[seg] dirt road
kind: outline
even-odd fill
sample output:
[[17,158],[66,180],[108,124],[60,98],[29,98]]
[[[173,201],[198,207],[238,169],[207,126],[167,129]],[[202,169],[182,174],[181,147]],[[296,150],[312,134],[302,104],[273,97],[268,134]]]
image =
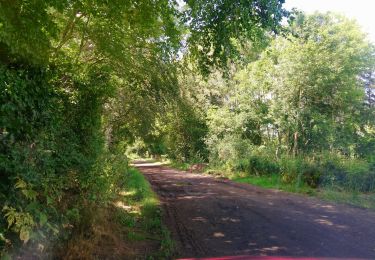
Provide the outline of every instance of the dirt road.
[[219,180],[209,176],[179,171],[162,166],[146,164],[135,165],[144,173],[161,199],[165,212],[165,221],[178,245],[180,257],[194,257],[236,255],[293,256],[318,257],[359,258],[375,259],[375,213],[368,210],[325,202],[304,196],[260,188],[245,184],[240,184],[225,180]]

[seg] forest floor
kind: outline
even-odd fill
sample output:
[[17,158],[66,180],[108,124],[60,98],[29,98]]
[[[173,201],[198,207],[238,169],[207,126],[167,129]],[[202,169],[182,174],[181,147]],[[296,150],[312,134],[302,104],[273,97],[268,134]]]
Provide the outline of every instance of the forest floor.
[[198,174],[172,169],[157,163],[149,163],[140,161],[135,164],[147,178],[160,198],[164,209],[164,222],[170,230],[173,238],[177,244],[178,257],[206,257],[234,255],[317,257],[356,258],[375,259],[375,211],[339,204],[326,202],[312,197],[275,190],[262,188],[247,184],[236,183],[229,180],[221,180],[208,175]]

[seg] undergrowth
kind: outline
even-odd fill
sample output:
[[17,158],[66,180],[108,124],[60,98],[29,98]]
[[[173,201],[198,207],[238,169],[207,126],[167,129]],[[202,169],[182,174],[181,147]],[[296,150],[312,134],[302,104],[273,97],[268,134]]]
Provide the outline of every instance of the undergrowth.
[[317,197],[324,200],[356,206],[375,210],[375,192],[363,192],[351,191],[324,186],[316,188],[311,187],[305,183],[295,181],[291,183],[287,183],[283,182],[281,176],[277,174],[273,174],[264,176],[250,175],[239,172],[232,172],[211,168],[206,171],[206,173],[222,178],[227,178],[235,182],[250,184],[269,189],[276,189],[288,192],[304,194],[311,196]]
[[244,176],[240,174],[236,174],[231,176],[228,178],[236,182],[243,183],[247,183],[266,188],[283,190],[284,191],[291,192],[295,192],[307,194],[311,195],[316,193],[316,191],[312,188],[307,185],[302,183],[298,184],[297,182],[293,183],[283,183],[279,175],[274,174],[269,176]]
[[[288,192],[304,194],[317,197],[324,200],[347,204],[371,209],[375,209],[375,194],[373,191],[373,179],[366,181],[372,174],[367,163],[357,160],[347,161],[349,160],[341,161],[336,157],[328,157],[316,164],[310,161],[299,158],[284,158],[279,161],[256,157],[253,157],[248,160],[239,160],[235,162],[234,166],[216,164],[212,164],[205,169],[205,173],[221,178],[226,178],[239,183],[246,183],[269,189],[276,189]],[[168,165],[173,168],[181,170],[188,170],[192,164],[188,163],[182,163],[171,161]]]
[[173,168],[185,171],[188,171],[192,164],[191,163],[183,162],[173,161],[169,161],[168,163],[168,167],[169,166]]
[[117,196],[106,207],[98,208],[92,212],[91,218],[93,219],[92,224],[89,228],[82,229],[81,233],[74,236],[67,246],[68,250],[64,257],[70,259],[74,258],[89,259],[93,257],[104,258],[109,256],[120,259],[167,259],[172,258],[174,251],[174,244],[167,229],[162,223],[162,213],[158,199],[152,190],[149,184],[141,173],[136,168],[129,168],[126,175],[122,186]]

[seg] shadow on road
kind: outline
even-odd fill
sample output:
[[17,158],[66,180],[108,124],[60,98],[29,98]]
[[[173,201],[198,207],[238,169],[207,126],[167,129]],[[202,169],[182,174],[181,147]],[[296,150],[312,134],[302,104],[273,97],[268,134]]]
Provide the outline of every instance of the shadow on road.
[[234,183],[228,180],[218,180],[206,175],[189,173],[172,169],[159,164],[139,161],[133,164],[139,168],[148,179],[156,193],[160,196],[165,212],[165,221],[178,243],[181,257],[199,257],[233,255],[277,256],[356,258],[364,258],[375,259],[375,214],[367,210],[323,202],[314,198],[273,190],[264,189],[245,184]]

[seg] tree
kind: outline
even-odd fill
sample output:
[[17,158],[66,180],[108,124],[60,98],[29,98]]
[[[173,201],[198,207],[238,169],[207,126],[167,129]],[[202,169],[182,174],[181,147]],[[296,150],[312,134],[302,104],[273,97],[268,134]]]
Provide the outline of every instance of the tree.
[[353,141],[359,121],[351,115],[358,114],[364,97],[363,89],[358,78],[369,66],[373,66],[372,47],[356,23],[341,16],[329,14],[318,14],[300,18],[291,26],[295,32],[288,40],[279,38],[271,48],[270,55],[274,60],[275,74],[274,101],[271,108],[271,112],[277,125],[284,129],[284,138],[295,153],[299,150],[303,151],[327,149],[338,149],[345,153],[352,152],[347,149]]
[[285,0],[258,1],[246,0],[247,1],[234,0],[207,1],[201,0],[186,0],[187,9],[184,13],[184,21],[187,23],[190,35],[187,40],[190,46],[189,50],[191,54],[196,60],[201,71],[207,74],[213,66],[226,67],[228,59],[234,57],[237,51],[236,44],[240,43],[244,43],[249,40],[255,42],[259,40],[263,37],[265,31],[278,31],[280,22],[288,13],[281,7]]
[[[237,35],[233,26],[220,33],[219,29],[229,25],[223,18],[206,27],[195,27],[202,22],[208,25],[213,17],[199,14],[212,13],[211,2],[223,7],[221,1],[209,2],[189,1],[183,15],[176,1],[167,0],[113,1],[29,0],[9,1],[0,1],[0,176],[0,205],[2,217],[0,221],[0,252],[39,236],[55,237],[64,224],[77,222],[83,206],[104,203],[110,192],[115,192],[115,187],[123,172],[117,170],[107,173],[114,167],[105,163],[113,162],[109,153],[118,153],[117,147],[140,138],[156,150],[158,122],[169,113],[170,104],[180,97],[176,72],[179,56],[182,52],[181,43],[186,37],[190,39],[188,48],[192,50],[200,44],[206,49],[213,44],[219,48],[226,48],[230,38]],[[237,10],[229,10],[228,14],[242,20],[237,26],[244,26],[247,18],[252,16],[252,24],[238,31],[238,35],[256,38],[259,30],[254,31],[259,25],[268,28],[276,25],[281,19],[281,3],[269,5],[256,1],[252,4],[239,1]],[[177,138],[195,136],[200,140],[205,125],[188,103],[183,102],[172,112],[178,112],[179,132]],[[210,27],[227,39],[219,44],[216,37],[202,41],[197,36]],[[190,145],[190,139],[184,138],[184,153],[195,153],[200,142]],[[188,36],[182,32],[189,27],[194,33]],[[192,122],[202,129],[189,128]],[[201,52],[208,60],[210,55],[205,52]],[[220,53],[221,61],[228,54]]]
[[[208,139],[211,152],[217,153],[217,145],[223,140],[242,140],[250,145],[248,150],[263,145],[275,149],[277,154],[281,151],[291,154],[336,151],[346,155],[358,155],[356,148],[361,143],[359,136],[369,136],[364,129],[369,129],[369,121],[361,118],[361,114],[369,116],[373,113],[365,110],[368,106],[369,95],[365,98],[364,86],[360,76],[369,71],[374,71],[374,49],[356,23],[341,16],[333,14],[317,14],[309,16],[301,14],[295,18],[287,31],[291,31],[286,37],[276,36],[266,50],[257,59],[236,72],[233,78],[228,80],[229,88],[221,94],[226,97],[226,102],[211,112],[208,119],[209,133]],[[367,75],[366,85],[370,82]]]

